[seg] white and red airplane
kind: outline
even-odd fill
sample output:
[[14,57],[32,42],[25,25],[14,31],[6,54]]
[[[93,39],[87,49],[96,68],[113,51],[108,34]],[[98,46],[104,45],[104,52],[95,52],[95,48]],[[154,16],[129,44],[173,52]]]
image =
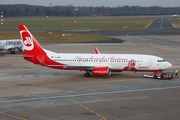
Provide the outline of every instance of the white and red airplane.
[[22,41],[21,39],[10,39],[6,40],[0,40],[0,51],[5,50],[8,52],[12,53],[10,54],[14,54],[17,52],[15,51],[23,52],[23,48]]
[[23,55],[24,59],[29,61],[35,64],[38,64],[43,66],[57,69],[70,70],[76,70],[85,71],[84,77],[89,77],[90,75],[99,76],[109,76],[113,72],[131,71],[138,72],[149,72],[160,73],[164,70],[169,69],[172,65],[172,64],[159,57],[151,55],[131,54],[100,54],[100,53],[96,46],[94,47],[95,51],[96,54],[92,54],[66,53],[56,53],[42,48],[41,46],[29,31],[26,27],[25,25],[19,25],[19,28],[22,41],[24,48],[24,53]]

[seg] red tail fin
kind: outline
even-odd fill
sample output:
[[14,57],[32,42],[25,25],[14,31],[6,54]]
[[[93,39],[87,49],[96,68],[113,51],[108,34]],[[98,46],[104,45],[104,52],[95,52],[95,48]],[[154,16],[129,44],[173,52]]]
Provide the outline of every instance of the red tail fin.
[[40,45],[37,41],[29,31],[26,27],[25,25],[20,25],[17,27],[19,27],[21,39],[22,39],[22,43],[24,48],[24,59],[25,59],[32,62],[36,64],[40,64],[41,63],[40,60],[37,59],[43,56],[46,56],[46,54],[42,47]]
[[28,60],[29,61],[35,63],[33,64],[38,64],[44,66],[60,69],[62,69],[64,67],[63,64],[56,62],[50,59],[47,54],[41,46],[29,31],[25,26],[26,25],[19,25],[20,35],[21,35],[22,43],[24,47],[24,59]]
[[24,48],[25,54],[23,55],[28,56],[39,54],[37,55],[44,54],[45,54],[44,50],[42,48],[35,38],[33,36],[26,27],[25,25],[19,25],[19,28],[22,41]]

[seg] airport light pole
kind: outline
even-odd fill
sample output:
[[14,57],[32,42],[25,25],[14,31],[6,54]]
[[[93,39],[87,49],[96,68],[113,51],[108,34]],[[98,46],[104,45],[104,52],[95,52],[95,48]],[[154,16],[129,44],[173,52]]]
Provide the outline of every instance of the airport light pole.
[[1,25],[3,25],[3,12],[1,10]]

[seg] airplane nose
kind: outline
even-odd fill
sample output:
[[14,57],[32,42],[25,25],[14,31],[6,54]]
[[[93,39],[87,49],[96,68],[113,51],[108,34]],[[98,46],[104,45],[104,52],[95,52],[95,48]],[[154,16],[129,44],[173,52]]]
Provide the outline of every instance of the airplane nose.
[[172,67],[172,64],[168,62],[167,63],[166,65],[168,69],[169,68]]

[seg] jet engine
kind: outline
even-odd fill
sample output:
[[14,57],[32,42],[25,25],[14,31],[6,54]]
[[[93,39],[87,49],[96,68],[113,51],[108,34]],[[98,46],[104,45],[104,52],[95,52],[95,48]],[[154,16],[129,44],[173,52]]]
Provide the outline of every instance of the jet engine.
[[94,76],[110,76],[111,74],[111,70],[107,67],[95,67],[97,68],[93,68],[92,73]]

